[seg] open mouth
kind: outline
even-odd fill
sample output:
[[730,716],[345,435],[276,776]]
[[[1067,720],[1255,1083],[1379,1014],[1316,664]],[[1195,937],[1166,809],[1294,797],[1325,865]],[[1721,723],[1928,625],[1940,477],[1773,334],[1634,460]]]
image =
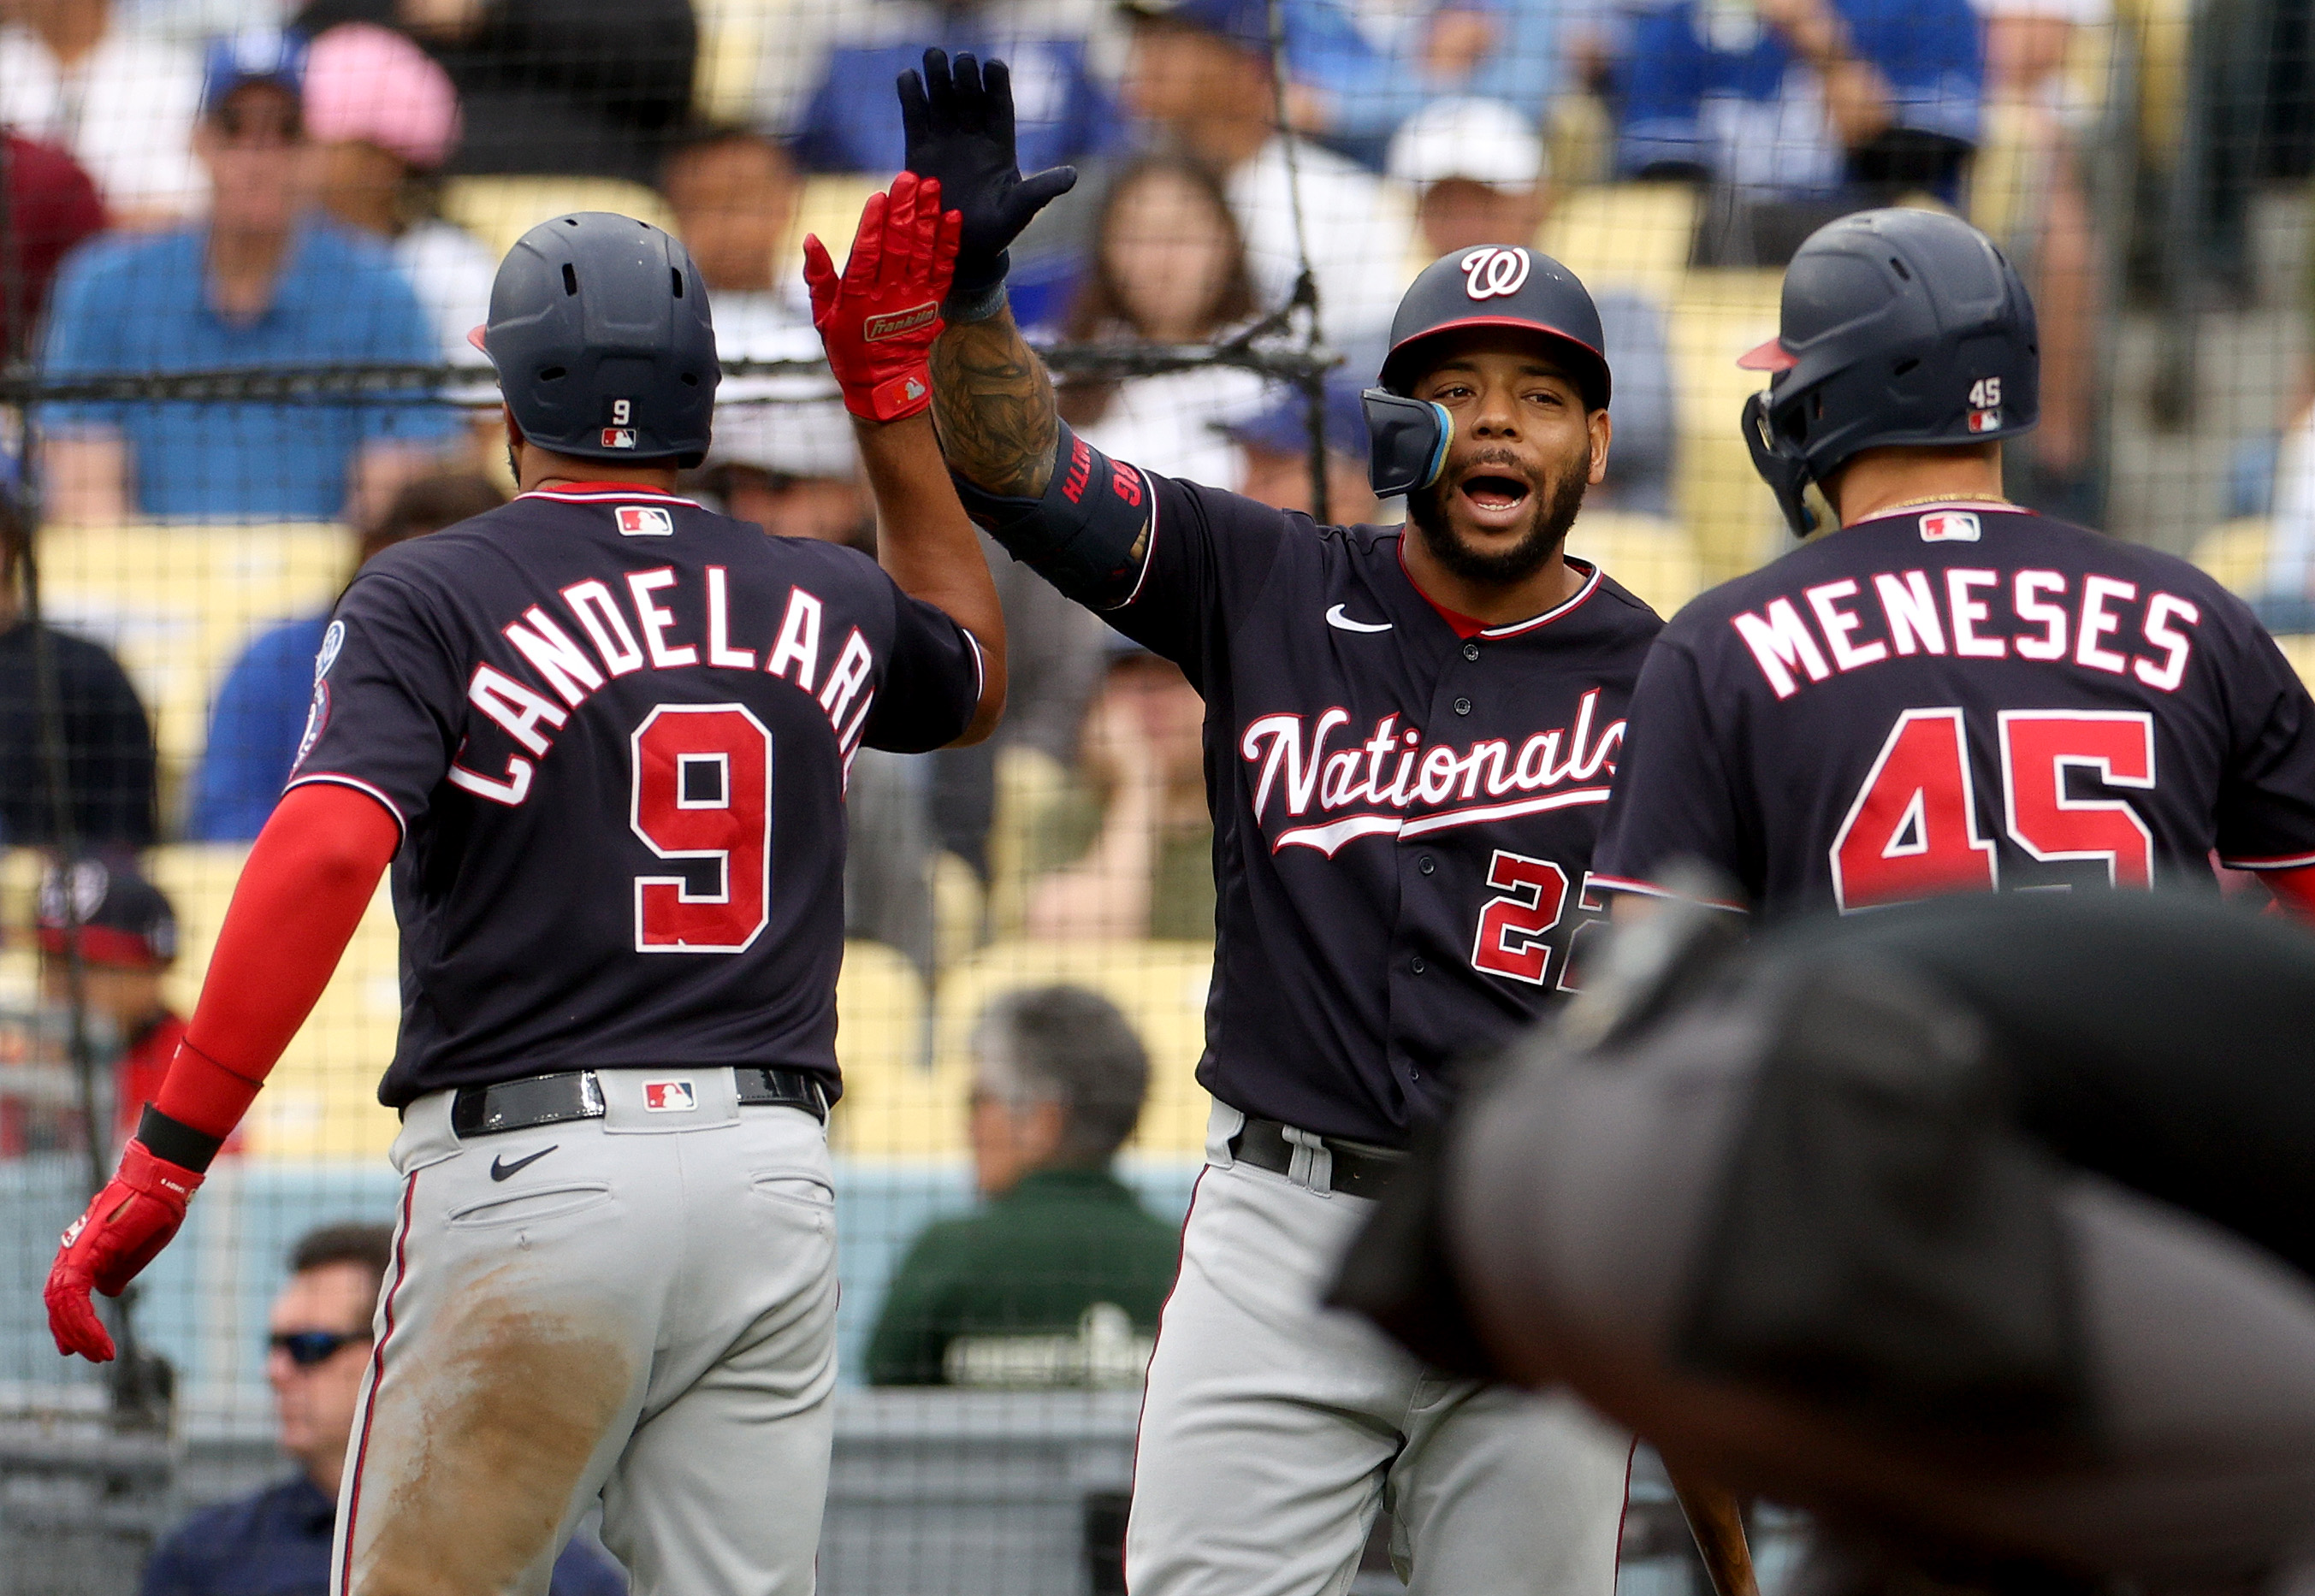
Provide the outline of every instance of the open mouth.
[[1466,478],[1459,484],[1459,491],[1471,507],[1485,515],[1493,516],[1516,510],[1528,499],[1530,491],[1527,483],[1509,475],[1480,473]]

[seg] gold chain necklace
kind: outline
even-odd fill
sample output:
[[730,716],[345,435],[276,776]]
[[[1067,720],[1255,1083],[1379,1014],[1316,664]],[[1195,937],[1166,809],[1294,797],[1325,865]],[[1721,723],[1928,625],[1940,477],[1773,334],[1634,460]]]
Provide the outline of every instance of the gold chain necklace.
[[1962,494],[1946,493],[1905,501],[1887,507],[1876,514],[1885,514],[1894,510],[1931,504],[1961,502],[2006,504],[2012,502],[2000,494]]

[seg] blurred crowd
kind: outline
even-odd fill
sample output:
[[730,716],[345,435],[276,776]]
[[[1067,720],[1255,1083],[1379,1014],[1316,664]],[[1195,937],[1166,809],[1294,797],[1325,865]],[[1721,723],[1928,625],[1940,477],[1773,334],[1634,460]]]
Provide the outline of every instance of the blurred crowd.
[[[843,236],[865,190],[901,161],[892,80],[932,45],[1012,63],[1024,169],[1071,162],[1084,177],[1015,250],[1015,315],[1055,341],[1196,344],[1227,338],[1286,306],[1308,262],[1321,334],[1344,358],[1320,405],[1230,366],[1065,381],[1067,418],[1111,456],[1308,510],[1339,520],[1394,519],[1365,487],[1359,386],[1374,367],[1397,296],[1422,264],[1452,250],[1549,237],[1556,210],[1598,183],[1680,185],[1698,196],[1686,266],[1774,268],[1823,219],[1865,204],[1944,203],[1999,224],[2043,303],[2045,420],[2023,464],[2028,501],[2077,515],[2096,500],[2091,368],[2093,215],[2081,173],[2110,0],[0,0],[0,124],[6,128],[0,348],[51,378],[288,365],[472,365],[497,256],[524,226],[562,208],[616,208],[663,222],[686,241],[708,286],[726,359],[814,359],[797,263],[802,226]],[[945,950],[1002,936],[1206,938],[1212,901],[1195,697],[1179,674],[1058,598],[989,546],[1016,638],[1011,714],[991,745],[915,758],[863,753],[853,775],[853,927],[934,969]],[[55,844],[60,812],[34,758],[33,649],[14,596],[33,487],[43,524],[332,522],[348,528],[348,563],[486,508],[509,488],[491,420],[427,398],[338,403],[125,398],[110,395],[43,405],[36,456],[5,438],[7,582],[0,592],[0,842]],[[217,677],[198,766],[156,768],[149,718],[120,665],[84,639],[57,633],[74,841],[98,851],[253,837],[297,748],[320,612],[256,634]],[[694,492],[772,534],[874,545],[875,521],[842,412],[809,379],[732,378]],[[1674,519],[1679,449],[1672,318],[1662,281],[1594,279],[1616,381],[1615,452],[1593,509]],[[1972,186],[1998,165],[2004,201]]]

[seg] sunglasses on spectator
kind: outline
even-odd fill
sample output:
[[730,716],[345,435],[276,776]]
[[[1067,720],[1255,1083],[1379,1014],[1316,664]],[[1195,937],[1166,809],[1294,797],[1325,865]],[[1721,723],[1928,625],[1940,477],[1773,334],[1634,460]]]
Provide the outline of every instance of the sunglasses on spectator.
[[228,143],[285,146],[296,144],[302,138],[301,118],[295,112],[273,107],[253,108],[228,102],[211,112],[211,119],[220,136]]
[[338,1333],[317,1330],[272,1334],[269,1338],[269,1349],[284,1352],[297,1368],[310,1369],[328,1360],[348,1344],[373,1340],[370,1332]]

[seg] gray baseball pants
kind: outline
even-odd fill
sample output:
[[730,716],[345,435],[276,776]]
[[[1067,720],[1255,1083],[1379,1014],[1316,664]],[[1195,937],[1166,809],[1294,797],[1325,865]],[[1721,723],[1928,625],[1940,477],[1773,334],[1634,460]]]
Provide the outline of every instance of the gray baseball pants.
[[1243,1123],[1238,1111],[1217,1104],[1210,1124],[1208,1155],[1185,1224],[1180,1274],[1163,1317],[1144,1401],[1126,1554],[1128,1587],[1135,1596],[1339,1596],[1350,1587],[1379,1510],[1393,1512],[1392,1560],[1416,1596],[1612,1596],[1631,1443],[1565,1396],[1536,1396],[1430,1371],[1362,1321],[1318,1304],[1339,1255],[1373,1203],[1233,1162],[1228,1143]]
[[807,1596],[812,1591],[831,1445],[836,1287],[832,1184],[822,1125],[806,1111],[739,1104],[731,1069],[599,1071],[606,1116],[461,1140],[451,1130],[449,1092],[411,1104],[391,1157],[404,1179],[394,1264],[380,1297],[374,1352],[341,1488],[332,1596],[545,1596],[554,1556],[599,1494],[605,1545],[629,1568],[635,1596]]

